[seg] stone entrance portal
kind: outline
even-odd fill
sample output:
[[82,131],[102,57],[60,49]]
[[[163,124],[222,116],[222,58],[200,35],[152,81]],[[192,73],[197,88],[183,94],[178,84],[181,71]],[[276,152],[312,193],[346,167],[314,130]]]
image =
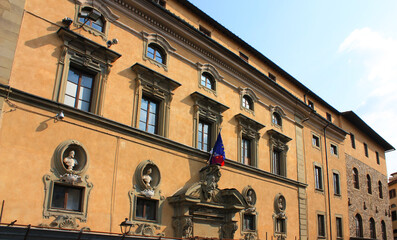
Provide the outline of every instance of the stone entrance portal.
[[236,221],[233,219],[236,213],[246,208],[248,205],[242,194],[235,189],[218,189],[218,182],[221,176],[220,167],[216,165],[210,165],[200,169],[200,181],[188,187],[181,190],[168,199],[174,208],[174,217],[173,224],[175,237],[188,238],[196,236],[234,239],[234,234],[238,227]]

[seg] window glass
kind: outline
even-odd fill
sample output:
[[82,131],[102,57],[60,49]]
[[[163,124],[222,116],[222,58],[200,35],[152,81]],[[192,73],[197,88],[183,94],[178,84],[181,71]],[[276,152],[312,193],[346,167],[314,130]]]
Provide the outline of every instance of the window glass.
[[242,163],[247,165],[251,165],[251,154],[250,145],[251,143],[249,139],[243,138],[242,137],[241,155]]
[[[83,23],[84,25],[89,26],[101,32],[103,32],[104,28],[104,21],[102,15],[97,19],[99,20],[94,21],[88,18],[89,14],[94,10],[92,8],[86,7],[81,10],[80,17],[78,18],[79,22]],[[97,12],[95,9],[94,11]]]
[[139,125],[139,129],[146,131],[150,133],[157,134],[157,130],[158,114],[157,109],[158,111],[158,103],[150,99],[143,97],[141,103],[140,118]]
[[281,121],[281,116],[276,112],[274,112],[272,116],[272,122],[277,125],[281,126],[282,125],[281,123],[282,119]]
[[244,214],[244,220],[243,218],[244,225],[244,229],[247,230],[255,230],[255,215],[249,214]]
[[319,215],[317,216],[318,224],[318,236],[321,237],[325,237],[325,219],[324,215]]
[[315,166],[315,188],[319,190],[322,190],[323,189],[322,180],[322,171],[321,167]]
[[86,73],[78,69],[74,69],[73,67],[70,67],[68,75],[68,79],[66,85],[65,95],[64,100],[64,104],[86,111],[90,111],[91,100],[94,76]]
[[203,73],[201,76],[201,85],[213,90],[214,90],[214,81],[213,77],[209,74],[207,73]]
[[336,195],[340,195],[340,183],[339,174],[335,173],[333,173],[333,178],[334,190],[334,194]]
[[84,191],[80,188],[73,187],[60,185],[58,184],[54,184],[53,194],[51,206],[52,208],[67,209],[65,210],[80,211],[81,209],[81,205],[82,191]]
[[343,238],[343,227],[342,218],[338,217],[336,217],[336,224],[337,234],[337,238]]
[[244,108],[252,110],[253,108],[253,106],[251,98],[248,96],[244,96],[242,100],[242,105]]
[[363,230],[362,223],[362,219],[360,215],[361,214],[357,214],[355,217],[355,223],[356,237],[363,237]]
[[147,220],[156,220],[157,202],[156,200],[153,200],[141,198],[138,197],[137,200],[135,214],[136,212],[136,217],[139,218]]
[[272,156],[273,160],[273,173],[277,174],[278,175],[282,175],[281,157],[281,152],[275,149],[273,152]]
[[211,128],[210,124],[202,121],[199,122],[198,131],[198,149],[200,149],[206,151],[210,151],[210,134]]
[[286,219],[276,218],[276,232],[281,233],[286,233],[285,220]]
[[148,45],[147,53],[147,57],[148,57],[162,64],[165,64],[165,55],[162,50],[161,47],[153,43],[152,43]]
[[312,137],[312,145],[318,147],[320,147],[320,141],[319,137],[315,136],[314,134]]

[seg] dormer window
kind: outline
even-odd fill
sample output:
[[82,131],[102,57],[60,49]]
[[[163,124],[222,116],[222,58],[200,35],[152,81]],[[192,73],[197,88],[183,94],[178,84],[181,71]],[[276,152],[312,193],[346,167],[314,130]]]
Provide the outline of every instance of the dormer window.
[[147,57],[148,57],[152,59],[159,63],[164,64],[166,64],[166,60],[164,51],[163,50],[159,45],[152,43],[151,42],[148,46],[147,53]]

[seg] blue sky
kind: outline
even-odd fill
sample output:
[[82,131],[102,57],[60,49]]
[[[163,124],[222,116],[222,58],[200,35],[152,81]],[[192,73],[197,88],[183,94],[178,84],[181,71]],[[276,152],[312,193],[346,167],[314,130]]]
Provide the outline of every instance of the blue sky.
[[[351,110],[355,112],[380,135],[397,149],[397,1],[393,0],[372,1],[368,0],[329,1],[309,0],[304,1],[292,0],[248,0],[244,1],[228,0],[189,0],[195,5],[259,51],[301,82],[322,98],[341,112]],[[388,173],[397,172],[397,151],[386,154]]]

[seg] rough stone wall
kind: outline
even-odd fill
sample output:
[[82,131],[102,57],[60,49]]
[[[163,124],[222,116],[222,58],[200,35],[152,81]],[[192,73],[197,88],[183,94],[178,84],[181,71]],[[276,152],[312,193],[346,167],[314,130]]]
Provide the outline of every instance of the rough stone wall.
[[25,0],[0,0],[0,83],[4,84],[8,84],[9,80],[15,52],[21,24],[25,2]]
[[[385,221],[387,234],[387,239],[393,239],[392,225],[389,208],[389,203],[387,183],[387,176],[377,171],[359,160],[354,158],[351,156],[346,154],[346,164],[349,205],[349,226],[350,236],[354,237],[356,236],[355,223],[355,216],[358,212],[361,215],[363,224],[363,238],[370,238],[369,219],[374,218],[376,226],[376,233],[377,239],[382,239],[381,220]],[[359,189],[354,188],[353,179],[353,174],[352,169],[357,168],[359,175]],[[372,194],[368,194],[367,181],[367,174],[370,174],[372,185]],[[379,198],[378,180],[382,182],[383,199]]]

